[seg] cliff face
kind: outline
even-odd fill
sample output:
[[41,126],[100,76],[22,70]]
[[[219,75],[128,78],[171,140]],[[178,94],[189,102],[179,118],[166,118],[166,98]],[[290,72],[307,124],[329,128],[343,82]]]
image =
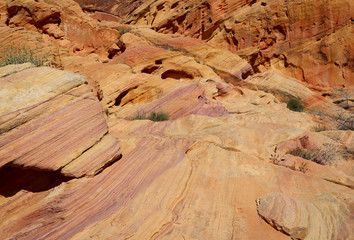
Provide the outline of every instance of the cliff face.
[[[236,1],[146,1],[0,0],[0,61],[5,50],[23,46],[33,49],[41,56],[48,56],[47,62],[51,67],[36,67],[29,63],[0,67],[0,213],[0,239],[200,239],[281,240],[285,239],[328,240],[353,238],[354,137],[351,87],[353,83],[353,7],[351,1]],[[169,115],[169,121],[157,122],[146,119],[150,114],[162,112]],[[291,111],[286,105],[289,99],[296,100],[304,106],[304,112]],[[345,85],[339,90],[330,86]]]
[[351,39],[353,39],[353,28],[354,6],[352,1],[287,1],[283,0],[271,1],[254,1],[224,0],[222,1],[177,1],[152,1],[144,4],[133,12],[125,22],[132,24],[141,24],[150,26],[158,32],[167,33],[176,33],[194,37],[204,40],[216,46],[224,48],[237,53],[250,60],[256,71],[262,71],[264,67],[274,66],[288,75],[316,85],[353,85],[353,45]]

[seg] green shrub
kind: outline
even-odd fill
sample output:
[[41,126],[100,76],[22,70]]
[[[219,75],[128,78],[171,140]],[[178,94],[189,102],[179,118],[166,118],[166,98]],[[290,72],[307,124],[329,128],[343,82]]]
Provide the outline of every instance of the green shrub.
[[137,114],[137,115],[130,119],[133,120],[142,120],[146,119],[145,115],[141,114]]
[[153,112],[149,115],[148,119],[152,121],[158,122],[159,121],[165,121],[169,120],[169,116],[168,113],[162,112],[157,112],[159,113]]
[[295,98],[291,99],[287,102],[287,108],[293,111],[302,112],[304,109],[303,105],[301,103],[298,99],[293,99]]
[[300,157],[308,160],[312,160],[315,154],[312,152],[308,150],[297,148],[289,152],[291,155]]
[[47,65],[48,61],[48,57],[52,54],[51,53],[43,54],[38,53],[38,50],[34,50],[26,46],[19,46],[21,47],[13,46],[4,46],[0,47],[0,67],[13,64],[31,63],[36,66],[38,67]]
[[300,149],[300,148],[295,149],[289,152],[291,155],[300,157],[314,162],[323,165],[331,164],[332,162],[336,161],[341,158],[341,154],[340,151],[336,145],[326,143],[317,149],[313,150]]
[[329,129],[325,128],[327,127],[320,124],[318,124],[318,125],[312,128],[312,130],[315,132],[319,132],[326,131]]
[[299,167],[299,171],[304,172],[302,173],[306,173],[308,170],[308,165],[307,167],[308,164],[304,162],[303,161]]
[[121,27],[117,27],[116,29],[120,34],[121,36],[125,34],[125,33],[129,33],[132,29],[130,27],[122,26]]

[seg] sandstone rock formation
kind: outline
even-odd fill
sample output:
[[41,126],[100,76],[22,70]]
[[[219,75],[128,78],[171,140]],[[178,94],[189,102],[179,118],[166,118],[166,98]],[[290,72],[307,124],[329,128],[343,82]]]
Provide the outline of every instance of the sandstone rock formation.
[[125,22],[130,23],[150,26],[157,31],[165,33],[177,33],[201,39],[220,47],[236,52],[250,60],[256,71],[263,71],[264,67],[271,65],[283,70],[288,75],[316,85],[325,85],[338,86],[342,84],[347,85],[353,85],[353,48],[352,44],[354,8],[352,1],[286,1],[282,0],[272,1],[242,1],[238,0],[202,1],[168,1],[162,0],[148,2],[137,8]]
[[73,50],[77,51],[97,49],[102,47],[107,49],[118,40],[119,34],[115,29],[103,29],[99,28],[94,20],[82,12],[82,10],[79,5],[72,1],[54,1],[50,0],[34,1],[23,1],[18,0],[14,1],[7,1],[8,19],[8,26],[24,27],[30,30],[39,31],[47,34],[57,39],[67,39],[74,43]]
[[106,13],[99,19],[104,19],[106,18],[111,19],[115,19],[111,16],[118,16],[120,19],[125,18],[134,10],[138,7],[145,2],[147,2],[147,0],[128,0],[130,1],[124,0],[89,0],[74,0],[78,3],[79,3],[82,9],[88,12],[102,13]]
[[266,221],[277,229],[287,234],[293,239],[349,239],[351,235],[346,223],[350,215],[348,210],[344,204],[336,198],[328,194],[320,196],[314,199],[308,200],[301,200],[285,194],[277,193],[270,193],[257,200],[258,213]]
[[2,157],[0,163],[1,167],[18,167],[24,169],[35,169],[54,172],[59,171],[65,176],[71,176],[80,177],[84,175],[93,175],[100,171],[109,162],[117,160],[120,154],[120,149],[115,138],[108,134],[108,129],[102,108],[90,89],[86,84],[85,78],[72,73],[46,68],[34,68],[29,64],[16,66],[12,65],[0,69],[1,77],[0,81],[1,87],[0,96],[7,101],[1,101],[0,107],[1,125],[0,152]]
[[[0,68],[0,184],[0,239],[240,239],[244,240],[322,239],[350,239],[354,237],[353,205],[354,171],[352,130],[338,130],[329,120],[335,118],[338,111],[352,117],[350,90],[346,96],[327,83],[336,78],[345,87],[352,84],[352,43],[348,40],[352,35],[352,3],[348,1],[250,1],[246,0],[188,1],[153,0],[149,1],[47,0],[0,1],[0,45],[9,47],[26,45],[42,54],[50,53],[47,67],[34,68],[32,64],[12,65]],[[166,112],[171,120],[162,122],[132,119],[161,111]],[[321,164],[294,153],[295,149],[314,152],[324,150]],[[296,98],[306,107],[304,113],[287,109],[287,100]]]

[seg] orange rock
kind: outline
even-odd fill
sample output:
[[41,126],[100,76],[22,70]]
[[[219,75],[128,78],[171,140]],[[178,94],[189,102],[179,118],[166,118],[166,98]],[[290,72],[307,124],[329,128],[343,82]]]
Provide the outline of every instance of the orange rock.
[[[268,68],[270,64],[282,70],[288,75],[316,85],[325,86],[353,85],[352,76],[353,72],[352,61],[350,57],[353,48],[350,39],[354,38],[351,20],[354,15],[354,6],[351,1],[333,1],[328,4],[320,1],[286,1],[282,0],[272,1],[251,1],[229,0],[227,1],[187,1],[182,4],[177,1],[167,2],[154,1],[146,3],[136,9],[133,13],[125,22],[132,24],[147,25],[162,33],[177,33],[205,40],[215,46],[230,50],[248,59],[255,69],[262,71],[263,66]],[[339,45],[344,47],[338,49]]]
[[[0,70],[9,73],[0,79],[2,98],[9,98],[7,102],[0,105],[1,124],[0,151],[2,155],[0,165],[9,164],[26,168],[33,168],[51,171],[60,171],[64,168],[63,174],[67,176],[81,176],[87,174],[93,174],[113,159],[117,159],[120,150],[116,140],[109,136],[105,137],[108,133],[108,129],[102,108],[86,84],[86,79],[72,73],[46,68],[17,68],[15,72],[11,65]],[[89,149],[91,158],[81,155]],[[110,138],[110,144],[101,144],[100,142]],[[91,159],[96,154],[101,154],[99,158]],[[79,169],[73,166],[80,165]],[[104,154],[99,152],[108,151]]]
[[9,15],[9,26],[22,26],[35,31],[38,29],[57,39],[64,37],[77,44],[82,45],[84,49],[96,49],[103,48],[103,50],[107,50],[112,44],[116,43],[119,37],[119,33],[113,29],[100,29],[95,21],[83,12],[79,5],[73,1],[69,0],[61,1],[46,0],[40,2],[32,0],[25,1],[13,1],[7,4]]

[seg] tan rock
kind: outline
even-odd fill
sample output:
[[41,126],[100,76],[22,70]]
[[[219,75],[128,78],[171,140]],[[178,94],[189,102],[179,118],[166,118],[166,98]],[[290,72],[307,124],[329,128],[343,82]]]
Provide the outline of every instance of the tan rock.
[[293,239],[348,239],[351,235],[351,231],[346,223],[349,216],[349,212],[345,205],[339,200],[330,194],[322,195],[314,199],[308,200],[303,200],[289,195],[278,193],[270,193],[257,200],[257,207],[258,213],[262,218],[276,229],[285,233]]
[[7,12],[6,2],[5,0],[1,0],[0,3],[0,25],[5,25],[6,21],[8,17]]
[[260,74],[258,74],[247,79],[247,83],[248,82],[254,85],[257,89],[272,93],[275,96],[280,100],[286,102],[290,99],[297,99],[308,109],[312,110],[316,110],[329,115],[333,115],[341,111],[341,108],[337,106],[319,94],[313,91],[296,79],[288,77],[281,73],[275,70],[271,70]]

